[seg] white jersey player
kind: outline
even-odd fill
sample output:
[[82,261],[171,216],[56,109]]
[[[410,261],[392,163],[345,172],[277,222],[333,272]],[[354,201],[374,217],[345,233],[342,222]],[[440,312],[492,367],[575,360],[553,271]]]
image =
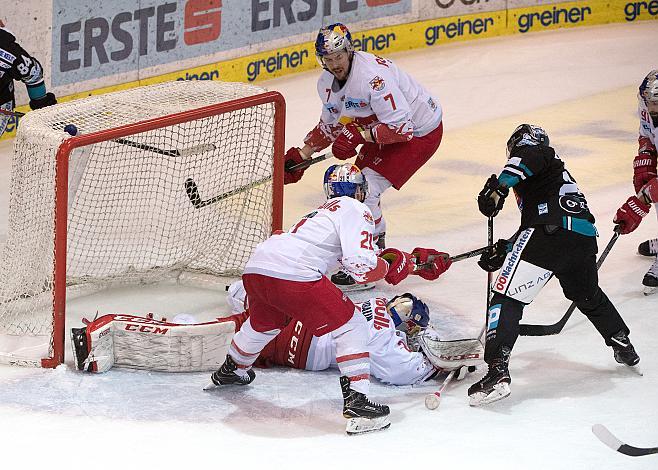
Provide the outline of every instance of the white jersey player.
[[[356,148],[361,145],[356,163],[369,181],[370,191],[365,203],[371,210],[375,223],[375,242],[383,250],[386,226],[379,200],[383,192],[392,186],[399,190],[409,179],[438,149],[443,134],[442,111],[438,99],[392,61],[366,52],[354,51],[350,32],[343,24],[338,23],[320,28],[316,43],[316,56],[324,69],[318,81],[317,89],[322,105],[319,123],[306,135],[303,148],[292,147],[286,152],[286,168],[310,158],[312,154],[332,145],[332,154],[343,161],[357,155]],[[332,277],[332,281],[341,286],[351,286],[356,283],[344,272]],[[285,184],[293,183],[301,179],[304,169],[285,174]]]
[[[634,174],[633,181],[635,192],[639,194],[645,184],[657,176],[658,153],[656,149],[658,136],[658,69],[651,71],[644,79],[639,87],[638,100],[638,113],[640,121],[639,132],[639,151],[633,162]],[[658,257],[642,280],[645,287],[645,293],[655,292],[658,287]],[[638,252],[642,255],[656,257],[658,253],[658,237],[641,243],[638,248]]]
[[[348,420],[347,433],[358,433],[385,428],[390,425],[388,407],[370,402],[366,396],[369,390],[370,362],[367,348],[368,326],[365,318],[348,298],[324,276],[334,265],[339,264],[360,283],[385,278],[390,284],[397,284],[413,271],[412,255],[393,249],[384,250],[380,256],[376,256],[373,241],[374,223],[369,208],[362,202],[367,194],[367,183],[359,168],[351,164],[331,166],[325,173],[324,184],[328,202],[305,216],[286,233],[274,235],[259,245],[246,265],[242,278],[249,300],[250,317],[243,325],[232,341],[225,363],[211,377],[214,386],[247,385],[256,377],[251,367],[265,346],[279,334],[291,317],[304,323],[314,335],[331,334],[336,346],[336,361],[342,374],[341,383],[344,400],[343,414]],[[435,271],[438,265],[434,264],[429,270]]]
[[[369,333],[367,348],[370,359],[370,369],[373,376],[385,383],[395,385],[411,385],[423,382],[433,377],[438,370],[423,353],[419,351],[415,336],[429,325],[429,310],[426,304],[411,294],[407,293],[389,300],[382,297],[375,297],[354,305],[368,321]],[[335,342],[330,334],[315,336],[301,321],[292,319],[279,335],[264,348],[255,364],[261,367],[276,365],[312,371],[318,371],[337,367]],[[227,300],[234,314],[240,314],[247,307],[246,293],[240,280],[230,286]]]

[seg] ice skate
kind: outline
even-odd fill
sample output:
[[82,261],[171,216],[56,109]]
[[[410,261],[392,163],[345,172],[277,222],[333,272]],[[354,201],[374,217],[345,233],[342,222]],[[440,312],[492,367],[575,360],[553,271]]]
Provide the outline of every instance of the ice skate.
[[509,386],[511,382],[511,378],[508,370],[509,352],[502,357],[495,359],[488,365],[489,369],[486,375],[479,381],[474,384],[468,389],[469,401],[469,406],[479,406],[487,404],[503,399],[510,395],[511,391]]
[[238,369],[237,365],[231,357],[232,356],[227,355],[225,362],[218,370],[211,375],[211,382],[203,390],[210,390],[220,386],[233,385],[248,385],[255,379],[255,373],[252,369],[247,370],[245,375],[239,375],[234,372]]
[[610,339],[614,353],[614,357],[617,362],[629,366],[634,366],[639,363],[640,359],[628,337],[622,330],[612,336]]
[[339,271],[331,276],[331,282],[344,292],[348,292],[361,291],[371,289],[375,287],[375,283],[365,283],[361,284],[356,282],[352,276],[348,273],[344,271]]
[[351,435],[358,434],[385,429],[390,426],[389,415],[390,411],[388,406],[371,402],[364,394],[354,391],[350,386],[350,382],[349,378],[345,376],[340,376],[340,382],[344,401],[343,416],[348,419],[346,430],[347,434]]
[[644,277],[642,283],[644,287],[644,295],[650,295],[655,293],[658,289],[658,256]]
[[645,256],[658,256],[658,238],[653,239],[647,240],[639,244],[638,249],[638,254]]

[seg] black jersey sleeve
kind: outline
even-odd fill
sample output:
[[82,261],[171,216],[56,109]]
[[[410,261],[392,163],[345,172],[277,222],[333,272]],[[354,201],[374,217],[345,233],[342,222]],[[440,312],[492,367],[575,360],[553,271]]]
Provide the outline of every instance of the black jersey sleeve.
[[22,48],[16,41],[15,36],[4,28],[0,28],[0,71],[3,75],[0,79],[0,94],[4,94],[13,90],[9,83],[13,80],[22,81],[29,88],[43,87],[44,81],[43,70],[39,61]]

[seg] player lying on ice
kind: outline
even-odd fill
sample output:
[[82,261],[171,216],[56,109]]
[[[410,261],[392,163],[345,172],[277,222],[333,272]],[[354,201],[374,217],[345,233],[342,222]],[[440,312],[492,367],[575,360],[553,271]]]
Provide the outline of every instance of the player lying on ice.
[[502,208],[510,188],[513,188],[521,213],[520,228],[511,240],[500,239],[490,252],[483,254],[478,264],[488,272],[500,271],[492,285],[493,295],[489,306],[484,359],[489,368],[488,373],[468,390],[471,406],[477,406],[499,400],[509,395],[511,379],[508,368],[511,351],[519,334],[519,324],[525,306],[531,303],[552,276],[558,278],[564,294],[590,321],[604,339],[605,344],[613,348],[615,361],[630,366],[637,364],[639,359],[628,337],[630,331],[613,304],[599,286],[596,264],[597,232],[585,198],[562,161],[550,145],[547,133],[539,127],[522,123],[507,140],[507,161],[499,176],[491,175],[478,197],[479,212],[488,217],[495,217]]
[[[368,321],[369,333],[367,348],[369,354],[371,375],[385,383],[395,385],[414,385],[435,377],[439,372],[465,368],[459,372],[465,374],[467,367],[481,363],[483,350],[479,340],[440,341],[437,333],[429,324],[429,309],[425,303],[408,292],[390,299],[382,297],[375,297],[354,305]],[[316,371],[337,367],[335,342],[330,335],[314,336],[308,327],[301,321],[292,319],[279,335],[263,349],[254,365],[259,368],[274,365]],[[239,281],[230,286],[227,300],[240,324],[248,318],[248,308],[243,283]]]

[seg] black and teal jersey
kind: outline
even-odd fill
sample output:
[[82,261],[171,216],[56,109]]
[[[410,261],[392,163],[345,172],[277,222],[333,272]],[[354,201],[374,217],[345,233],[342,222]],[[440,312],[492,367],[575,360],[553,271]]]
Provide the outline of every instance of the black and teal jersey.
[[541,145],[527,145],[513,149],[503,170],[499,177],[500,182],[514,190],[521,213],[521,228],[545,225],[552,225],[590,236],[596,236],[597,232],[594,226],[594,217],[589,210],[585,197],[578,187],[575,180],[566,169],[564,164],[552,147]]

